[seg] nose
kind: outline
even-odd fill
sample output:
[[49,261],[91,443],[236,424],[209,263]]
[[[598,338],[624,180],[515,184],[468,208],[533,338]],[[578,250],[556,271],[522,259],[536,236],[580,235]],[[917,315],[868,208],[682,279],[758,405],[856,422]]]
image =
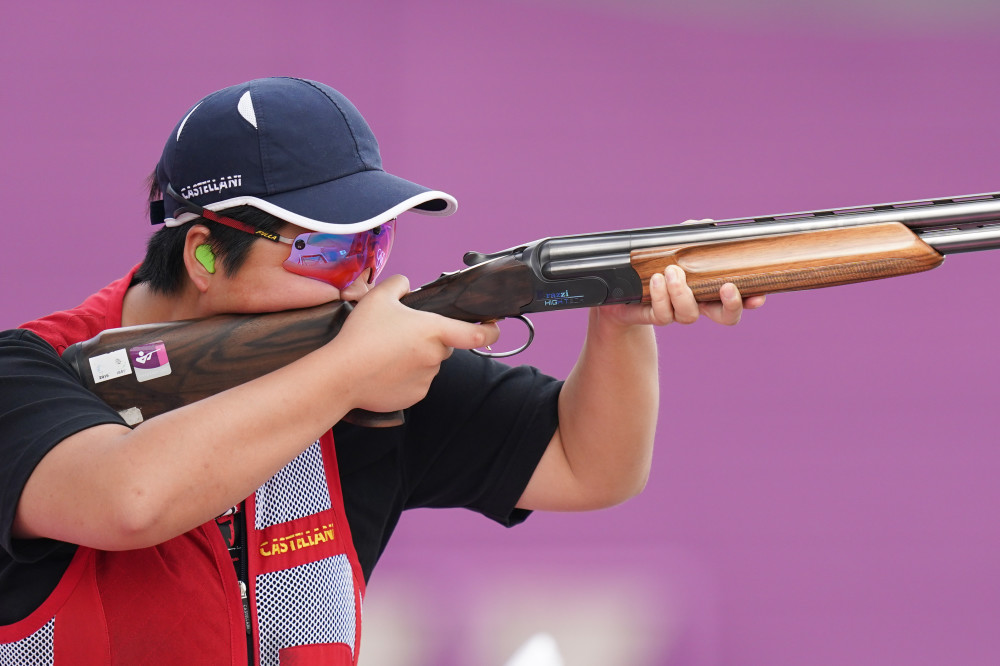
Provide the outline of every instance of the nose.
[[370,289],[369,281],[372,269],[368,268],[353,282],[341,291],[341,298],[345,301],[356,301],[366,294]]

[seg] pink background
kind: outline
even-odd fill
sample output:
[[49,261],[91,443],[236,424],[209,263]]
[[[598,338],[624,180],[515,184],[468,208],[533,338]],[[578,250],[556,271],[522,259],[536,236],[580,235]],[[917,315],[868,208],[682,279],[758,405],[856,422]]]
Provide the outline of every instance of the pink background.
[[[74,305],[138,261],[149,230],[144,224],[144,183],[172,126],[195,100],[216,89],[259,76],[289,74],[326,81],[353,99],[377,132],[388,170],[458,196],[461,211],[449,220],[409,216],[389,267],[419,284],[459,265],[465,250],[492,251],[548,235],[997,191],[996,14],[908,15],[884,11],[872,22],[849,10],[783,11],[784,3],[768,3],[762,13],[613,9],[592,4],[435,0],[427,2],[181,2],[157,5],[96,0],[88,3],[7,3],[0,26],[2,202],[6,239],[0,247],[0,327]],[[660,330],[663,397],[654,473],[643,496],[600,514],[538,515],[510,532],[461,511],[408,514],[371,583],[364,664],[498,664],[535,629],[552,632],[570,664],[767,665],[1000,663],[1000,601],[996,413],[997,253],[952,256],[934,273],[835,289],[777,296],[733,330],[700,323]],[[520,358],[561,376],[570,369],[582,336],[582,312],[538,315],[536,344]],[[606,409],[629,409],[609,394]]]

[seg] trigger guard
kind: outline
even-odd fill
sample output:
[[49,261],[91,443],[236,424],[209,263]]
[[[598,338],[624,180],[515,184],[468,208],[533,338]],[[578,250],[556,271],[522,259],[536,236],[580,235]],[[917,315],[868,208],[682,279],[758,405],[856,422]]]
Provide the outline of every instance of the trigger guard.
[[503,358],[513,356],[522,352],[528,348],[532,342],[534,337],[535,331],[534,327],[531,321],[522,315],[517,315],[511,318],[522,321],[526,326],[528,330],[528,340],[520,347],[511,351],[501,352],[481,351],[477,349],[470,350],[473,354],[487,358]]

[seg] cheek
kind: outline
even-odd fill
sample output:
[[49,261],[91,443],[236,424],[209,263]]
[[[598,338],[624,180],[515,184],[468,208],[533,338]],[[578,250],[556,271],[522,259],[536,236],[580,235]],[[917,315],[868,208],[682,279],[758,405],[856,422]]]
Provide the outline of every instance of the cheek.
[[233,304],[242,311],[266,312],[309,307],[340,299],[340,292],[335,287],[311,278],[295,275],[280,267],[261,269],[247,275],[245,280],[241,280],[236,294],[239,304]]
[[288,278],[283,283],[282,304],[287,308],[294,308],[309,307],[340,299],[341,295],[339,290],[331,285],[311,278],[292,274],[284,271]]

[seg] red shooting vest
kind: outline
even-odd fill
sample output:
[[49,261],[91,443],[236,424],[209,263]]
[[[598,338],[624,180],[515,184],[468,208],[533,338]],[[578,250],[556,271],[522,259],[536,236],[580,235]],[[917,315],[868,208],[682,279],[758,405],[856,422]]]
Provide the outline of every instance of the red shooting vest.
[[[0,663],[74,665],[162,663],[248,664],[246,622],[236,573],[218,526],[212,521],[155,547],[110,553],[81,546],[49,599],[23,621],[0,627]],[[269,480],[246,501],[249,601],[253,648],[260,664],[271,666],[354,666],[357,662],[365,584],[346,520],[332,434],[328,432]],[[92,337],[102,330],[119,326],[122,300],[132,273],[93,296],[78,308],[26,324],[61,352],[69,345]]]

